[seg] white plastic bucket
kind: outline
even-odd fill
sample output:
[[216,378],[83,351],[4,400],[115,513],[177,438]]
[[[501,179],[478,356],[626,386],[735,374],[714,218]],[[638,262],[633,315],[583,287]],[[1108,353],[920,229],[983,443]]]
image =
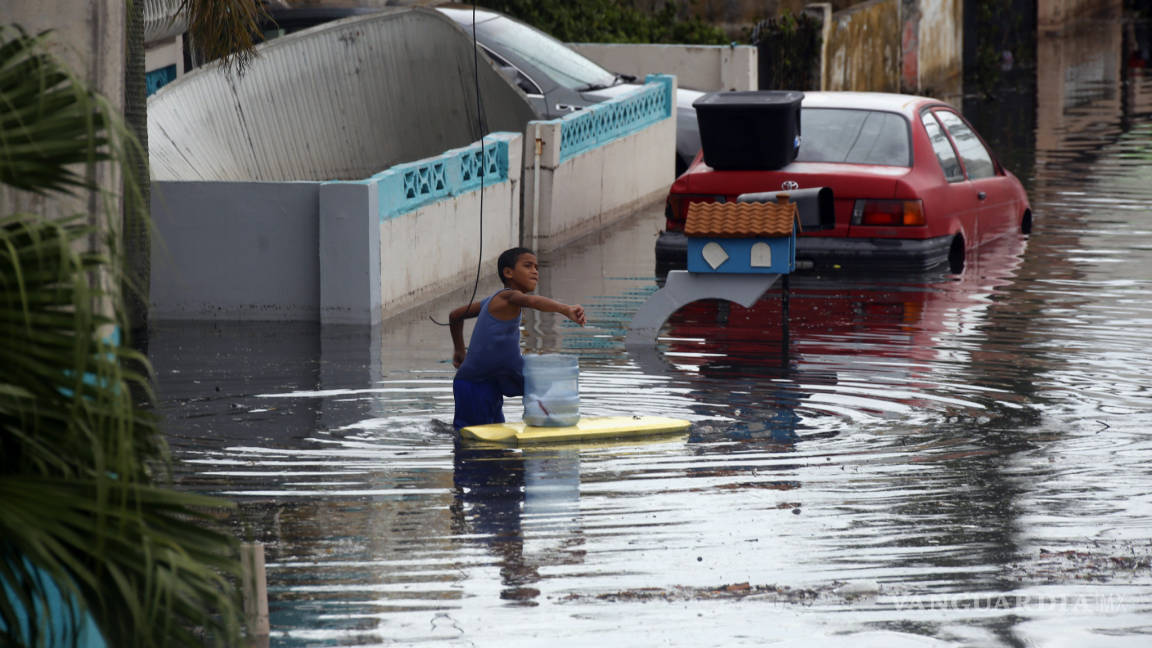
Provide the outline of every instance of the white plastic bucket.
[[530,426],[561,427],[575,425],[579,420],[578,357],[573,355],[555,354],[529,354],[524,356],[524,380],[525,390],[523,398],[524,412],[523,420]]

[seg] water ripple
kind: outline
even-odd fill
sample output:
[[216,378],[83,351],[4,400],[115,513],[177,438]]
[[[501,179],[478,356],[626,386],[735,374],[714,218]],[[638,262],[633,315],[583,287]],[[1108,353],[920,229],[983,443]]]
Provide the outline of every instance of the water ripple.
[[[149,341],[179,485],[235,499],[227,524],[267,545],[274,646],[418,643],[583,646],[594,636],[624,644],[751,645],[773,640],[858,646],[945,645],[1142,645],[1152,607],[1152,469],[1152,269],[1152,125],[1152,75],[1129,75],[1121,88],[1088,73],[1122,57],[1096,51],[1109,40],[1065,34],[1060,43],[1075,59],[1042,80],[1064,84],[1036,92],[1063,108],[1054,112],[1027,93],[1007,94],[1004,103],[965,100],[965,110],[1006,160],[1022,160],[1036,220],[1031,236],[1007,236],[973,254],[963,273],[910,277],[794,277],[786,306],[777,291],[749,308],[709,300],[688,305],[669,320],[653,357],[626,352],[622,339],[633,313],[657,288],[651,251],[662,218],[658,208],[543,259],[547,294],[585,304],[590,323],[582,329],[542,316],[525,317],[525,346],[580,355],[583,414],[660,414],[693,420],[689,433],[671,438],[544,448],[478,448],[456,443],[451,430],[451,342],[420,313],[363,336],[322,333],[309,324],[159,325]],[[507,400],[506,416],[520,418],[518,399]],[[1117,26],[1105,21],[1091,27],[1100,35]]]

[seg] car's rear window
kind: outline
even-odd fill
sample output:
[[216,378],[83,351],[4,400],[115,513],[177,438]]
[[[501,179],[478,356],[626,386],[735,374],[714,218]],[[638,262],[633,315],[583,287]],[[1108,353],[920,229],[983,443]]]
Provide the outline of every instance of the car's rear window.
[[839,162],[899,166],[911,166],[908,123],[900,114],[887,112],[852,109],[818,108],[803,108],[801,115],[801,141],[796,161],[819,162]]

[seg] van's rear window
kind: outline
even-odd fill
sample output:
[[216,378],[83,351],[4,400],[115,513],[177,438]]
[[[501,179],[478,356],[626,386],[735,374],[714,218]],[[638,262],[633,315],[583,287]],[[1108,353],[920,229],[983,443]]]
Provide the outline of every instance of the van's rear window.
[[797,161],[820,162],[840,162],[897,166],[911,166],[908,122],[900,114],[887,112],[852,109],[817,108],[803,108],[801,114],[801,142],[797,155]]

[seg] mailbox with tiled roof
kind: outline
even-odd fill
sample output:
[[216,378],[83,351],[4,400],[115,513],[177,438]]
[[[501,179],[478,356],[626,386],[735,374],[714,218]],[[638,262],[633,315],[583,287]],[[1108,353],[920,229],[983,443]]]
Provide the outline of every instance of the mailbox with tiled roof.
[[796,231],[799,226],[797,205],[782,194],[775,202],[690,203],[687,213],[684,231],[687,238],[687,268],[689,272],[714,274],[789,273],[794,270]]

